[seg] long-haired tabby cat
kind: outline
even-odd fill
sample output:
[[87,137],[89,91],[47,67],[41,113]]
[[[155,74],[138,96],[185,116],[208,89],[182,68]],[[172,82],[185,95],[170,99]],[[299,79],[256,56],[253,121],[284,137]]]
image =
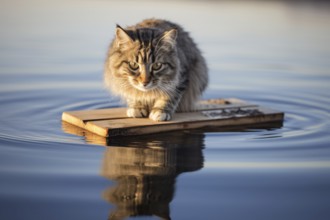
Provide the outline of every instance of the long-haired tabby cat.
[[194,110],[196,102],[207,86],[208,80],[207,67],[205,61],[196,45],[187,33],[178,25],[168,21],[155,19],[149,19],[124,29],[117,25],[115,38],[110,45],[106,62],[104,78],[105,84],[114,94],[118,95],[128,103],[127,117],[148,117],[155,121],[163,121],[170,120],[174,111],[189,111]]

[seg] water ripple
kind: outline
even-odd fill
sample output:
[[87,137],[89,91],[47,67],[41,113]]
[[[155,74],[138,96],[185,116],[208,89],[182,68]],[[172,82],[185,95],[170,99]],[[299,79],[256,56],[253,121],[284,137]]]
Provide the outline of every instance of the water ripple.
[[218,90],[211,92],[211,97],[214,98],[216,94],[220,93],[231,94],[236,97],[255,103],[282,111],[285,113],[285,117],[283,127],[279,129],[266,130],[247,130],[251,132],[243,133],[209,134],[210,137],[215,140],[221,138],[222,142],[228,140],[229,143],[234,139],[237,144],[231,144],[233,148],[245,148],[249,146],[252,148],[293,148],[324,147],[328,145],[330,137],[329,135],[330,123],[327,119],[330,118],[330,102],[327,98],[327,94],[308,93],[308,96],[305,92],[297,91],[288,93],[288,90],[280,91],[267,91],[267,93],[262,92],[257,89],[252,90],[250,89],[245,90],[241,88],[239,89],[228,89],[217,93]]
[[[83,143],[82,138],[69,135],[61,131],[61,112],[66,111],[88,109],[92,109],[121,106],[121,104],[118,99],[110,97],[107,92],[101,89],[96,86],[87,92],[83,90],[83,83],[80,89],[85,92],[76,92],[63,98],[68,91],[63,90],[59,91],[55,90],[41,90],[37,87],[35,91],[28,91],[8,92],[0,101],[2,117],[1,121],[3,125],[0,129],[0,140],[13,140],[34,143],[45,143],[49,142],[60,143]],[[264,106],[272,107],[285,112],[285,117],[284,126],[280,129],[265,130],[255,129],[246,130],[246,132],[220,133],[212,134],[208,132],[208,143],[212,143],[212,139],[218,140],[218,139],[231,141],[234,138],[238,143],[243,143],[248,140],[244,147],[264,147],[265,141],[269,142],[266,147],[307,147],[312,145],[321,146],[325,146],[329,140],[329,122],[325,119],[330,117],[329,109],[330,103],[326,101],[326,97],[318,94],[310,94],[308,95],[298,92],[287,95],[283,92],[269,93],[263,93],[254,91],[239,89],[240,90],[227,89],[224,93]],[[216,98],[217,90],[212,90],[205,98]],[[242,146],[239,144],[236,147]]]

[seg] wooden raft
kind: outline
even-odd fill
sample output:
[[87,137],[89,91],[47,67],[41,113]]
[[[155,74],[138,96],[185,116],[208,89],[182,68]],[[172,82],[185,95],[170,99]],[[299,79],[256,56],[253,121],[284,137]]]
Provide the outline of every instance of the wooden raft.
[[162,132],[179,130],[221,127],[226,127],[254,125],[269,123],[283,122],[284,114],[283,112],[278,111],[242,101],[238,99],[213,99],[201,101],[198,106],[198,111],[190,112],[175,113],[171,121],[159,122],[155,122],[147,118],[128,118],[126,115],[126,108],[115,108],[91,110],[87,110],[63,112],[62,116],[62,120],[103,137],[123,136],[149,134]]

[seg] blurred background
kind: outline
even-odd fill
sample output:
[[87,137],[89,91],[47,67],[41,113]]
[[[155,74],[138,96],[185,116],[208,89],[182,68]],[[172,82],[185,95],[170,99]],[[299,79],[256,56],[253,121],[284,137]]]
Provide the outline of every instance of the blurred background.
[[[295,219],[328,219],[330,214],[330,120],[330,61],[330,4],[326,1],[206,1],[189,0],[173,1],[130,1],[84,0],[54,1],[40,0],[20,1],[1,0],[0,19],[0,219],[129,219],[131,215],[138,219]],[[108,45],[113,37],[116,24],[123,26],[135,24],[143,19],[152,17],[166,19],[182,25],[191,35],[203,53],[209,66],[210,82],[204,98],[238,98],[285,112],[285,120],[282,128],[262,129],[248,129],[241,131],[215,132],[193,131],[124,140],[100,141],[82,131],[72,132],[81,136],[69,134],[67,128],[61,124],[61,115],[63,111],[105,108],[121,106],[121,102],[104,89],[102,80],[103,66]]]

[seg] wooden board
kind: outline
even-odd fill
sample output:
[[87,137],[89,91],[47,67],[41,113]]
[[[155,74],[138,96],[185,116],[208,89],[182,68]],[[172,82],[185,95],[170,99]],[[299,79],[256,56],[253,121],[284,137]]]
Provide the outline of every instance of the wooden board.
[[282,122],[285,114],[282,112],[259,106],[254,104],[248,103],[238,99],[216,99],[214,100],[205,100],[200,102],[197,110],[193,112],[187,112],[175,113],[172,120],[163,122],[155,122],[147,118],[128,118],[126,115],[126,108],[116,108],[62,112],[62,120],[103,137],[123,136],[149,134],[169,131],[193,129],[217,127],[236,126],[242,126],[278,122]]

